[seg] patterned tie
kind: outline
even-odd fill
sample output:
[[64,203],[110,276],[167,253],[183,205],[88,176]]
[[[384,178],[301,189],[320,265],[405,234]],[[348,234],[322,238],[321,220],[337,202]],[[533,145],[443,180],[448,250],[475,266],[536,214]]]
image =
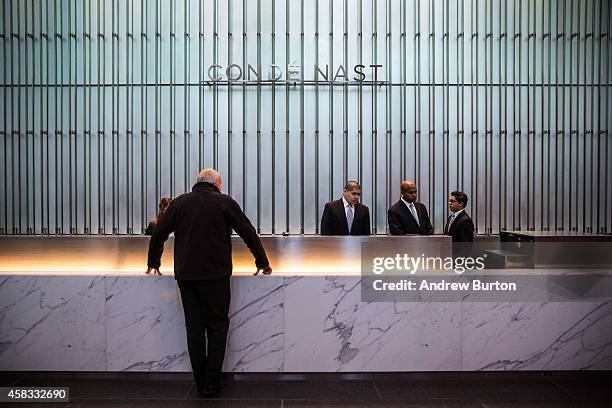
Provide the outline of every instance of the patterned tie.
[[354,216],[353,215],[352,207],[351,206],[347,206],[346,209],[346,215],[348,228],[349,234],[351,233],[352,225]]
[[418,217],[414,203],[410,203],[409,208],[418,226],[420,227],[420,225]]

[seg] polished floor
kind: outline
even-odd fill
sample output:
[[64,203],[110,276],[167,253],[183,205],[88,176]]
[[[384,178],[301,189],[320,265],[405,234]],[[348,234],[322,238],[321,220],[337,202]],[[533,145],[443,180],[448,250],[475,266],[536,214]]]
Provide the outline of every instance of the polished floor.
[[70,403],[53,404],[45,403],[0,403],[0,406],[31,407],[122,407],[211,407],[262,407],[360,407],[411,407],[442,408],[446,407],[479,408],[493,408],[612,407],[612,372],[535,373],[384,373],[352,374],[287,374],[283,375],[263,374],[229,374],[224,377],[224,387],[218,398],[206,400],[198,396],[189,375],[185,373],[165,373],[153,374],[131,373],[27,373],[0,372],[0,386],[68,386],[70,390]]

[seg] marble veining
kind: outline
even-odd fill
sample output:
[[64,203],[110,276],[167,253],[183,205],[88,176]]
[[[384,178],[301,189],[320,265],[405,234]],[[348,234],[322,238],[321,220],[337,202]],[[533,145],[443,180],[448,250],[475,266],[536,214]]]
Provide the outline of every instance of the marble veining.
[[[460,320],[458,316],[460,304],[370,302],[361,302],[360,279],[345,277],[326,277],[322,279],[303,278],[297,286],[287,292],[287,344],[286,371],[382,371],[427,370],[447,368],[460,370]],[[318,300],[315,304],[307,306],[293,292],[314,293],[310,296]],[[300,330],[294,326],[294,321],[305,323],[314,330]],[[446,336],[440,336],[440,331],[444,332]]]
[[106,277],[106,324],[108,355],[108,371],[183,371],[190,370],[185,334],[185,325],[179,291],[174,278],[162,276],[144,276],[137,277]]
[[224,369],[228,371],[238,372],[255,371],[282,371],[283,365],[284,329],[283,320],[284,308],[283,289],[284,281],[282,277],[264,276],[249,278],[239,277],[232,280],[232,301],[230,311],[230,324]]
[[612,306],[609,301],[596,303],[582,302],[538,302],[520,304],[498,303],[464,303],[464,368],[471,370],[546,370],[609,369],[612,364],[612,315]]
[[36,277],[20,276],[3,279],[0,285],[0,342],[3,346],[0,355],[0,370],[105,370],[104,295],[104,277],[74,277],[67,279],[60,277]]
[[[237,276],[233,278],[229,336],[224,370],[236,372],[309,372],[508,370],[611,370],[612,363],[612,301],[546,302],[361,302],[361,278],[357,276]],[[85,276],[9,275],[0,277],[0,370],[131,371],[190,371],[185,335],[184,317],[178,288],[173,276]]]

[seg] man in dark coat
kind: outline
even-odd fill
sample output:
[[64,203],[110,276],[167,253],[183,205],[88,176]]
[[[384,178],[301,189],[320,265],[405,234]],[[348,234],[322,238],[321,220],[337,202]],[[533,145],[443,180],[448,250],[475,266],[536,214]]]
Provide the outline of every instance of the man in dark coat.
[[450,195],[448,203],[451,214],[449,216],[444,229],[444,234],[452,236],[453,248],[453,256],[457,257],[462,256],[471,256],[472,243],[474,239],[474,225],[471,218],[465,210],[468,201],[468,197],[464,192],[458,191],[453,191]]
[[416,185],[413,181],[407,180],[402,182],[400,188],[401,196],[399,201],[389,208],[388,213],[388,217],[389,231],[391,235],[401,235],[412,234],[429,235],[433,234],[433,229],[425,205],[417,201],[417,189]]
[[196,385],[201,395],[214,396],[220,391],[220,376],[223,364],[229,323],[230,289],[230,278],[232,271],[231,229],[235,230],[245,242],[255,258],[258,273],[270,274],[272,270],[261,242],[251,223],[239,206],[230,196],[221,193],[222,180],[220,174],[211,168],[200,172],[191,192],[181,195],[172,201],[153,233],[149,245],[147,274],[152,272],[159,274],[160,261],[164,243],[170,233],[175,232],[174,251],[174,271],[180,291],[185,317],[188,349]]
[[370,216],[368,207],[359,202],[362,192],[361,188],[358,182],[354,181],[348,181],[345,186],[343,192],[343,198],[326,203],[321,220],[321,235],[370,235]]

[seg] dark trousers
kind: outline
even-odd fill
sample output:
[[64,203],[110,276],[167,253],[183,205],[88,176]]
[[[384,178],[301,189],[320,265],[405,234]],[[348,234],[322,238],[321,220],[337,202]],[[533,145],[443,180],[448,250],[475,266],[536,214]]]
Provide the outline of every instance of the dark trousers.
[[193,373],[197,387],[201,390],[206,386],[216,387],[220,385],[220,377],[224,359],[229,322],[230,288],[230,277],[208,280],[177,280],[181,295],[185,318],[188,349]]

